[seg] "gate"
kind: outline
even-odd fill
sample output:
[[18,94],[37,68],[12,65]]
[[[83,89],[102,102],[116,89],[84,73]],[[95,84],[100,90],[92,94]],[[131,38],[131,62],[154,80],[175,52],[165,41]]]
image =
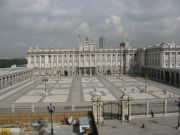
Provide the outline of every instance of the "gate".
[[106,119],[116,119],[120,118],[121,110],[120,103],[117,101],[111,101],[109,102],[103,102],[103,118]]

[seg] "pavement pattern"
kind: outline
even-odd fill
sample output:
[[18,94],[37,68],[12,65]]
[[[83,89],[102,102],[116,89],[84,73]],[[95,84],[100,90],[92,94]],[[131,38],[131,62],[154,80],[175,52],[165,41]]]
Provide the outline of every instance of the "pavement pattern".
[[25,103],[47,103],[51,102],[56,103],[65,103],[63,104],[72,103],[78,104],[83,103],[90,102],[95,90],[102,96],[103,101],[118,101],[121,96],[125,93],[129,95],[133,99],[142,99],[146,100],[149,99],[153,99],[174,98],[179,97],[180,93],[179,89],[164,84],[149,80],[145,80],[141,77],[121,76],[120,78],[116,76],[102,76],[84,77],[76,76],[74,77],[60,77],[62,78],[54,77],[48,77],[48,81],[46,85],[46,93],[45,90],[45,82],[41,81],[44,79],[42,77],[34,78],[27,80],[15,85],[5,89],[0,90],[0,98],[1,104],[5,104],[5,103],[9,104],[16,103],[14,104]]
[[147,80],[139,80],[139,78],[127,76],[121,76],[120,78],[114,76],[110,77],[107,77],[105,78],[122,92],[125,93],[131,97],[131,99],[153,99],[166,98],[179,97],[179,95],[174,93],[167,90],[167,88],[162,88],[160,84],[160,86],[153,86],[153,85],[148,83]]

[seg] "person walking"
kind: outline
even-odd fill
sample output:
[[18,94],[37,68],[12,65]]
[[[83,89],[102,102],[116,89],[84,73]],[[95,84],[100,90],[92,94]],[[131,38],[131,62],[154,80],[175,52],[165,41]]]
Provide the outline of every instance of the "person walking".
[[152,109],[151,108],[151,113],[152,119],[154,117],[154,113]]

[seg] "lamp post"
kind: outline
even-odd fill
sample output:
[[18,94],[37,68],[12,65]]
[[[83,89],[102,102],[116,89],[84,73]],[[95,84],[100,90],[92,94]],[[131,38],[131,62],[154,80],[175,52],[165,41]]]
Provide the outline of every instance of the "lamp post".
[[180,129],[180,98],[179,96],[179,101],[175,101],[175,102],[179,108],[179,112],[178,119],[177,127],[175,128]]
[[54,135],[53,124],[52,118],[52,114],[53,114],[55,110],[55,106],[51,105],[53,104],[51,102],[49,106],[47,106],[48,113],[49,111],[51,118],[51,135]]

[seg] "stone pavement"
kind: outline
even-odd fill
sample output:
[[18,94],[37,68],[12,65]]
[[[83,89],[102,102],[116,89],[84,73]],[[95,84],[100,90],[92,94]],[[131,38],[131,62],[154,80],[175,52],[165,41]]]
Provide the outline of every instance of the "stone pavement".
[[103,101],[111,101],[116,100],[116,99],[108,89],[100,82],[98,78],[94,77],[82,77],[82,84],[83,90],[84,100],[87,101],[91,101],[92,96],[93,98],[94,91],[97,91],[101,96]]
[[101,94],[104,101],[108,101],[117,100],[123,95],[124,89],[128,95],[133,99],[156,99],[169,97],[174,98],[179,97],[180,93],[179,89],[168,86],[161,83],[150,81],[152,80],[146,80],[147,88],[147,92],[141,92],[145,87],[145,79],[138,77],[133,77],[124,75],[119,78],[116,76],[102,76],[94,77],[96,76],[90,77],[62,77],[59,79],[56,77],[48,77],[47,88],[48,95],[45,91],[45,83],[41,80],[44,78],[37,78],[35,82],[35,80],[29,80],[9,88],[1,90],[0,93],[1,93],[0,98],[1,103],[11,104],[14,103],[18,104],[25,103],[47,103],[51,102],[62,103],[66,104],[67,103],[72,103],[76,104],[90,102],[94,89],[92,88],[96,87],[97,91]]
[[[102,135],[178,135],[180,134],[180,130],[178,130],[175,128],[177,124],[178,116],[176,115],[172,116],[163,117],[147,118],[135,118],[128,123],[124,122],[122,122],[119,120],[105,120],[103,125],[99,125],[98,128],[99,134]],[[145,125],[143,129],[142,127],[143,123]]]
[[129,95],[132,99],[153,99],[166,98],[170,98],[174,97],[175,98],[179,97],[179,94],[177,94],[171,91],[171,93],[166,87],[162,87],[162,85],[154,85],[148,80],[143,80],[143,78],[137,77],[132,77],[124,75],[119,78],[115,76],[106,76],[105,78],[117,88],[122,92],[124,92]]

